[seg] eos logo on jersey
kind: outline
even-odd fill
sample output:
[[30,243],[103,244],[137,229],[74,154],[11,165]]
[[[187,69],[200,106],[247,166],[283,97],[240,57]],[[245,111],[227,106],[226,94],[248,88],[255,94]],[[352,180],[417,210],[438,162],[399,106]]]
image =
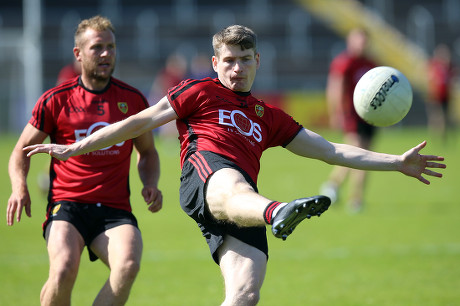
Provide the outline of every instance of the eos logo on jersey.
[[[110,124],[109,123],[103,122],[97,122],[93,124],[87,129],[79,129],[75,130],[75,138],[76,142],[80,141],[81,140],[95,132],[101,128],[102,128],[106,126]],[[121,147],[124,143],[124,141],[115,145]],[[106,150],[110,148],[112,146],[104,148],[99,150]]]
[[262,140],[261,128],[259,124],[254,122],[245,115],[242,111],[236,110],[231,111],[219,109],[219,124],[235,127],[242,135],[247,136],[252,136],[257,142],[261,142]]

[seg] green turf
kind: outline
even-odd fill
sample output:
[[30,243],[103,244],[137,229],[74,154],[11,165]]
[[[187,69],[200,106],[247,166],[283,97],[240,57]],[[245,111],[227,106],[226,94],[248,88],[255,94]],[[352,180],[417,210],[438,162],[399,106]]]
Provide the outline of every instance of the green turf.
[[[460,161],[457,155],[460,141],[444,145],[438,141],[429,144],[423,153],[445,155],[448,166],[443,179],[433,179],[430,187],[399,173],[371,173],[366,194],[366,209],[359,215],[347,215],[343,201],[318,218],[302,223],[285,242],[269,236],[270,257],[266,278],[261,294],[261,305],[458,305],[460,282],[460,206],[458,202],[460,175]],[[162,162],[161,188],[164,196],[164,209],[158,214],[149,214],[141,202],[139,182],[135,170],[132,175],[132,203],[145,240],[141,271],[133,288],[128,305],[219,305],[223,298],[223,284],[218,267],[211,261],[207,246],[195,224],[180,209],[178,202],[179,168],[178,143],[156,139]],[[37,174],[48,160],[48,156],[35,156],[29,182],[33,202],[32,219],[27,218],[12,227],[0,226],[1,247],[0,252],[0,305],[38,305],[41,287],[47,277],[48,261],[44,242],[41,236],[41,225],[44,215],[45,197],[39,193],[36,183]],[[298,197],[316,194],[320,185],[331,170],[331,166],[315,161],[299,158],[282,149],[271,149],[264,154],[259,185],[260,193],[284,202]],[[85,251],[72,299],[74,305],[90,305],[107,276],[107,269],[99,262],[90,264]],[[407,129],[391,128],[380,133],[375,150],[398,154],[428,138],[424,129]],[[7,170],[8,157],[16,138],[3,135],[0,147],[2,178],[2,200],[5,208],[10,192]],[[332,140],[340,140],[336,134],[324,133]]]

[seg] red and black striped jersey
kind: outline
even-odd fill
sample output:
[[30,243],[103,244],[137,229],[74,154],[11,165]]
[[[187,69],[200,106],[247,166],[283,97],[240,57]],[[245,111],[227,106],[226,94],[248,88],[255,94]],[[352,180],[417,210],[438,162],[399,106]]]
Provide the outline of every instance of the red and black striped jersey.
[[[65,144],[71,144],[84,138],[101,128],[110,124],[124,119],[148,107],[148,102],[140,91],[112,77],[107,87],[99,92],[92,91],[85,88],[78,76],[49,90],[40,97],[34,108],[29,123],[49,135],[52,143]],[[132,139],[97,151],[70,158],[66,161],[52,159],[50,167],[50,186],[49,201],[53,202],[61,200],[75,201],[86,203],[100,203],[108,206],[131,211],[130,201],[129,178],[130,158],[133,147]]]
[[182,82],[168,91],[167,97],[179,118],[176,122],[181,146],[181,167],[188,156],[197,151],[210,151],[224,156],[235,163],[249,174],[256,183],[260,167],[260,159],[263,151],[270,147],[279,146],[286,146],[297,134],[302,126],[281,109],[265,103],[252,96],[250,92],[244,93],[232,91],[222,85],[218,79],[205,78],[200,80],[189,79]]

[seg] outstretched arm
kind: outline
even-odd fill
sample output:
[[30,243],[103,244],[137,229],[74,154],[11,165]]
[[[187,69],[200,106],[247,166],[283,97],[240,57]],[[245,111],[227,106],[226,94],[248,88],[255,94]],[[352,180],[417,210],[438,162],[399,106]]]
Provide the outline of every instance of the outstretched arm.
[[131,116],[126,119],[110,125],[103,128],[80,141],[74,143],[70,145],[46,144],[41,144],[25,147],[24,150],[29,152],[27,156],[31,156],[38,153],[46,153],[60,160],[65,160],[72,156],[79,155],[101,149],[129,139],[135,138],[147,132],[168,122],[178,118],[174,110],[165,96],[156,104],[148,108],[143,111]]
[[398,171],[408,176],[413,177],[426,184],[431,183],[421,175],[423,174],[436,177],[442,177],[442,174],[428,168],[446,168],[445,164],[439,163],[436,161],[443,161],[444,157],[433,155],[422,155],[418,153],[427,145],[425,141],[401,155],[394,155],[374,152],[350,145],[333,143],[329,142],[319,135],[311,131],[303,129],[286,148],[297,155],[321,160],[327,163],[337,165],[364,170],[389,171]]

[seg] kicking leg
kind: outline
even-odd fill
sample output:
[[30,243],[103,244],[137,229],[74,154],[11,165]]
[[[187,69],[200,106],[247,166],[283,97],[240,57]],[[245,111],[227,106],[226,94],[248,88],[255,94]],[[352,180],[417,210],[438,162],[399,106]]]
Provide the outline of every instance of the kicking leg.
[[327,210],[331,202],[329,198],[325,196],[318,196],[298,199],[287,203],[283,203],[272,201],[258,194],[251,186],[240,172],[234,169],[228,168],[224,168],[215,172],[209,179],[206,194],[206,199],[208,207],[210,211],[216,219],[223,220],[228,220],[233,222],[240,226],[259,226],[267,224],[272,224],[272,232],[276,237],[286,239],[301,221],[312,216],[320,216],[323,212]]
[[281,238],[284,240],[291,234],[298,224],[306,218],[308,219],[314,216],[319,216],[329,208],[331,201],[328,197],[320,195],[307,198],[302,198],[289,202],[287,205],[283,206],[273,218],[272,225],[272,232],[277,238]]
[[247,181],[243,175],[237,170],[230,168],[224,168],[215,172],[208,180],[206,192],[206,202],[211,213],[217,220],[229,220],[241,226],[260,226],[265,225],[263,214],[266,207],[271,201],[257,193]]

